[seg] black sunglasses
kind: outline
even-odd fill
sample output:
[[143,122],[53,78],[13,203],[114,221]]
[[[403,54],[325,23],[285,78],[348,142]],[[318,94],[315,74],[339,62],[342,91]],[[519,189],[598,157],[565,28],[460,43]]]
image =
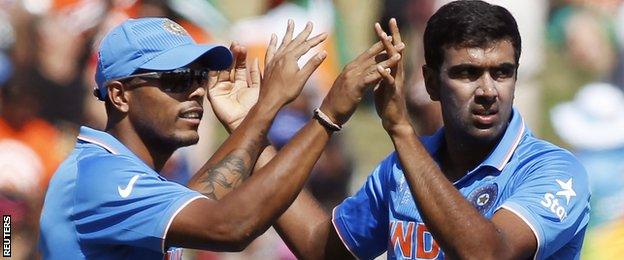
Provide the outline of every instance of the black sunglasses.
[[155,79],[159,80],[162,91],[172,93],[181,93],[186,92],[193,88],[195,84],[202,85],[208,80],[208,69],[203,69],[199,70],[195,69],[182,68],[170,71],[156,71],[133,74],[125,77],[118,78],[112,80],[119,81],[127,81],[134,78]]

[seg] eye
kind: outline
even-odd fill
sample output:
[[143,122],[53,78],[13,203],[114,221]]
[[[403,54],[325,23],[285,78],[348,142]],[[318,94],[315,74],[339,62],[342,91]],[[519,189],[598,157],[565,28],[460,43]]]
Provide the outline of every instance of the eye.
[[455,74],[455,78],[464,80],[468,80],[473,81],[479,78],[482,73],[482,70],[476,67],[468,66],[470,67],[464,67],[458,68]]
[[504,68],[497,68],[493,70],[492,75],[493,78],[498,80],[499,79],[506,79],[510,78],[514,76],[514,69],[512,68],[502,67]]

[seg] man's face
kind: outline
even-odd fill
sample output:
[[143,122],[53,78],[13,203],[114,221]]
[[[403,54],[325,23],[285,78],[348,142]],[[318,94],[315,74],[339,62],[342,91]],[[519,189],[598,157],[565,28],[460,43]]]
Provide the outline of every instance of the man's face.
[[517,66],[514,56],[514,48],[509,40],[501,40],[492,43],[488,46],[476,47],[466,47],[456,46],[446,47],[444,60],[439,71],[438,90],[445,126],[451,132],[469,140],[481,142],[487,142],[495,140],[502,135],[508,124],[511,114],[515,87]]
[[131,97],[128,114],[129,119],[137,132],[144,142],[153,143],[168,149],[173,149],[194,144],[198,142],[199,136],[197,131],[203,114],[202,104],[206,92],[203,86],[196,83],[184,91],[174,93],[163,90],[172,86],[165,86],[163,81],[156,79],[151,79],[135,78],[132,82],[134,86],[128,89],[132,92]]

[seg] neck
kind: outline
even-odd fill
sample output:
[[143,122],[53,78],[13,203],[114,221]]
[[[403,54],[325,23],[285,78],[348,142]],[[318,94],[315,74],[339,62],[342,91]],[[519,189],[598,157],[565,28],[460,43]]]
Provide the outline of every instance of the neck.
[[445,129],[445,143],[441,151],[442,163],[442,169],[448,179],[454,182],[462,177],[479,165],[494,148],[500,137],[490,141],[476,140],[467,137],[458,133],[454,133],[451,129]]
[[166,162],[171,156],[175,149],[164,149],[160,146],[155,145],[150,140],[141,137],[127,120],[122,120],[116,123],[108,122],[105,131],[115,137],[146,164],[157,172],[160,172]]

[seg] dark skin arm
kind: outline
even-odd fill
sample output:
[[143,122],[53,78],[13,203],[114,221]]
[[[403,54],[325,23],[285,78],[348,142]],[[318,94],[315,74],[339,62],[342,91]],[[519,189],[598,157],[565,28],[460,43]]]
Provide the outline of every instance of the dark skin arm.
[[[264,232],[276,218],[284,212],[300,192],[314,164],[320,155],[332,133],[313,119],[285,146],[275,156],[270,162],[256,172],[237,188],[219,200],[198,199],[190,203],[176,216],[166,237],[166,245],[222,251],[232,251],[241,250],[256,237]],[[269,124],[265,124],[266,128],[261,128],[263,122],[272,120],[279,107],[265,100],[279,99],[290,86],[299,84],[298,94],[311,73],[320,63],[324,55],[317,56],[314,66],[304,66],[301,70],[307,73],[300,77],[304,80],[297,80],[297,76],[286,75],[296,64],[298,58],[309,49],[291,47],[300,40],[298,36],[290,43],[282,44],[267,67],[260,91],[258,102],[250,111],[241,124],[233,133],[223,146],[228,145],[229,139],[238,138],[241,131],[252,136],[246,146],[260,151],[260,142],[266,138],[266,130]],[[320,108],[345,121],[335,121],[341,124],[347,120],[358,103],[349,98],[340,96],[336,93],[326,98],[331,98],[335,101]],[[380,80],[381,76],[373,69],[366,74],[368,82],[349,82],[353,85],[340,87],[359,92],[364,85]],[[236,168],[250,171],[252,163],[246,164],[244,168],[227,162],[223,167],[227,170],[240,171]],[[192,187],[200,187],[213,179],[200,176]],[[390,67],[399,60],[395,58],[379,62],[383,67]],[[379,44],[369,52],[374,56],[383,50],[383,46]],[[229,155],[237,155],[238,150],[231,148]],[[285,40],[293,33],[290,25]],[[238,160],[245,160],[246,155],[241,153]],[[228,162],[226,155],[221,161]],[[280,91],[267,92],[273,88]],[[254,162],[257,158],[253,158],[248,162]]]
[[[230,48],[235,60],[230,71],[210,72],[208,83],[208,96],[212,109],[216,116],[230,134],[238,127],[257,102],[262,78],[257,57],[251,66],[247,67],[247,49],[236,42],[232,42]],[[239,186],[249,176],[250,172],[247,168],[239,166],[230,157],[224,159],[223,153],[216,153],[194,176],[189,183],[190,188],[200,191],[210,198],[218,200],[234,188]],[[274,148],[269,145],[265,137],[260,146],[264,148],[257,160],[262,160],[266,164],[269,160],[264,160],[270,152],[272,158],[276,152]],[[273,33],[265,59],[267,64],[271,61],[275,53],[275,46],[277,42],[277,38]],[[255,164],[253,171],[259,169],[259,165]],[[200,177],[205,178],[200,181]]]
[[[266,66],[263,90],[259,91],[258,103],[249,111],[249,115],[221,146],[189,183],[189,187],[198,191],[210,198],[216,198],[216,187],[228,189],[240,182],[251,170],[266,140],[266,134],[275,115],[281,107],[294,99],[300,92],[306,80],[327,55],[323,52],[318,54],[300,69],[296,60],[325,39],[327,35],[323,34],[307,39],[313,29],[310,23],[296,38],[292,39],[294,23],[289,21],[287,32],[280,46],[276,49],[276,39],[272,40],[268,53],[274,56]],[[261,223],[268,222],[288,200],[289,195],[295,192],[303,177],[283,180],[288,172],[283,169],[276,170],[272,168],[275,173],[268,169],[257,174],[262,178],[252,182],[255,185],[243,185],[239,191],[220,201],[202,199],[194,201],[183,209],[175,218],[168,232],[166,239],[167,245],[218,250],[239,250],[250,241],[257,231],[263,231]],[[321,127],[316,128],[309,124],[302,133],[305,138],[299,138],[297,143],[303,147],[322,149],[329,134]],[[298,151],[292,151],[274,162],[276,163],[292,154],[299,154],[303,165],[312,164],[317,158],[316,153],[302,154]],[[288,185],[284,190],[278,184]],[[238,210],[242,205],[247,210]],[[270,195],[276,200],[269,200]],[[221,73],[221,77],[229,73]],[[265,176],[271,172],[271,177]],[[267,207],[258,208],[262,205]]]
[[[536,250],[537,244],[535,236],[528,225],[515,214],[505,209],[498,210],[490,220],[481,215],[462,195],[452,184],[430,156],[420,142],[417,135],[410,124],[405,107],[402,82],[402,65],[391,68],[391,73],[383,73],[384,79],[376,95],[376,106],[384,127],[388,133],[395,147],[414,200],[425,223],[447,257],[454,259],[524,259],[531,258]],[[391,21],[390,26],[392,33],[394,44],[402,42],[395,21]],[[386,34],[377,26],[377,32],[380,37]],[[391,48],[387,48],[388,53],[392,53]]]
[[[390,135],[397,151],[415,201],[428,228],[447,256],[452,259],[525,259],[531,257],[537,246],[535,237],[529,227],[516,215],[504,209],[497,211],[491,220],[484,218],[454,187],[440,170],[421,144],[408,119],[402,89],[402,64],[388,71],[379,67],[379,72],[385,78],[375,92],[376,105],[384,127]],[[338,238],[329,216],[314,206],[314,201],[308,194],[302,193],[289,209],[278,221],[278,230],[289,246],[298,257],[309,259],[346,259],[352,257],[344,245]],[[394,46],[399,46],[401,42],[396,21],[391,20],[390,27],[393,33]],[[397,50],[392,50],[389,43],[385,42],[389,56]],[[384,35],[376,25],[377,34],[383,39]],[[300,225],[306,221],[310,225]]]
[[[279,218],[275,226],[278,232],[298,258],[305,259],[350,259],[354,258],[342,242],[339,237],[331,221],[331,216],[322,210],[316,200],[308,193],[304,190],[286,212]],[[378,66],[374,62],[375,59],[384,59],[390,57],[400,59],[401,55],[397,53],[390,55],[370,55],[365,52],[348,65],[335,82],[350,81],[365,78],[364,73],[371,69],[378,72]],[[339,97],[353,95],[342,89],[333,87],[330,92],[340,93]],[[364,92],[357,92],[354,99],[359,100]],[[397,45],[396,48],[402,50],[405,45]],[[327,114],[331,117],[340,120],[341,117]],[[332,100],[325,99],[324,103]],[[384,72],[386,67],[381,66]],[[381,41],[375,45],[383,44]],[[391,41],[387,37],[386,41]]]

